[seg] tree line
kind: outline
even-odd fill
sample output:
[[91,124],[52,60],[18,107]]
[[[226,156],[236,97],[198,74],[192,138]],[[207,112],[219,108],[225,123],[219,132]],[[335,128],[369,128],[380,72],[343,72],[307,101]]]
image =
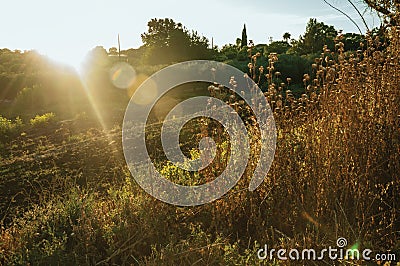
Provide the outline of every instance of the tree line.
[[[167,65],[188,60],[204,59],[220,61],[234,66],[245,72],[249,71],[248,64],[254,55],[258,56],[258,66],[268,66],[268,58],[271,53],[276,54],[279,59],[275,66],[277,71],[282,73],[281,79],[291,78],[294,89],[298,88],[298,93],[301,95],[303,75],[310,72],[313,60],[320,55],[324,46],[332,51],[336,49],[335,44],[338,37],[344,44],[347,54],[355,53],[365,42],[365,36],[357,33],[342,33],[330,25],[320,22],[313,18],[308,21],[305,32],[297,39],[292,39],[289,32],[283,33],[282,40],[270,41],[264,44],[255,44],[247,35],[246,24],[243,28],[241,38],[237,38],[235,44],[226,44],[220,48],[209,43],[211,41],[194,30],[190,30],[180,23],[168,18],[162,19],[154,19],[149,20],[147,32],[141,35],[143,45],[136,49],[128,49],[120,52],[115,46],[107,50],[101,46],[96,47],[88,53],[84,69],[84,74],[86,78],[100,97],[109,98],[109,88],[113,86],[107,80],[107,69],[116,61],[109,55],[117,55],[121,52],[127,60],[139,73],[144,72],[147,76]],[[80,95],[84,89],[77,74],[70,69],[56,65],[34,51],[23,52],[16,50],[0,49],[0,106],[7,102],[22,98],[21,102],[30,101],[24,98],[29,98],[32,106],[42,106],[46,102],[57,99],[63,100],[68,99],[66,91],[73,91],[75,95]],[[42,91],[40,99],[36,100],[29,96],[25,96],[20,94],[30,94],[29,90],[38,90]],[[376,35],[380,34],[379,29],[373,29]]]

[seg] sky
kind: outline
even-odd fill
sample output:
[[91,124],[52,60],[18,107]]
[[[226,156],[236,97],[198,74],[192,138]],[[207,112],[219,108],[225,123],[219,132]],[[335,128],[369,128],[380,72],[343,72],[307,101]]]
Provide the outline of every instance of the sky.
[[[292,38],[297,38],[304,33],[307,22],[312,17],[345,32],[359,32],[353,23],[346,17],[330,7],[322,0],[306,0],[302,1],[292,0],[254,0],[250,1],[236,0],[198,0],[194,1],[162,0],[143,1],[127,0],[70,0],[66,1],[58,0],[2,0],[0,15],[0,48],[7,48],[13,50],[34,50],[56,61],[76,67],[84,60],[86,54],[93,48],[100,45],[107,49],[118,45],[117,37],[120,33],[121,49],[136,48],[143,44],[140,35],[147,31],[147,22],[153,18],[171,18],[176,22],[180,22],[190,30],[195,30],[209,39],[213,38],[216,45],[221,46],[228,43],[235,43],[236,39],[241,37],[242,27],[246,24],[248,38],[256,43],[268,43],[270,36],[275,40],[281,40],[284,33],[288,32],[292,34]],[[359,16],[346,0],[327,0],[353,18],[364,32],[366,30]],[[364,14],[370,28],[380,25],[379,19],[370,12]],[[362,4],[358,3],[359,8],[362,13],[366,9]],[[357,0],[353,2],[363,2]]]

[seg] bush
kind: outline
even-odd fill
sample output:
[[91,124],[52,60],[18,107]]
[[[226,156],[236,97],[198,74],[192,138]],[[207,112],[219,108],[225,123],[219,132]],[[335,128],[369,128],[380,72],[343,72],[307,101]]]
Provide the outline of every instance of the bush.
[[248,52],[246,47],[243,48],[238,52],[237,56],[237,60],[240,61],[246,61],[247,63],[248,59]]
[[278,56],[279,60],[276,64],[276,70],[282,73],[282,80],[286,80],[288,78],[292,78],[292,83],[297,84],[302,84],[303,77],[304,73],[310,73],[312,61],[310,59],[297,55],[282,54]]
[[43,111],[43,107],[47,105],[47,102],[55,98],[40,86],[34,86],[32,87],[26,87],[19,91],[13,103],[13,109],[14,113],[23,114],[27,114],[39,112]]
[[30,124],[35,127],[40,126],[54,122],[55,118],[55,114],[53,113],[45,113],[47,114],[40,115],[36,115],[35,118],[31,119],[30,120]]
[[9,136],[17,132],[21,128],[23,124],[21,119],[18,117],[13,121],[4,117],[3,118],[0,114],[0,136]]

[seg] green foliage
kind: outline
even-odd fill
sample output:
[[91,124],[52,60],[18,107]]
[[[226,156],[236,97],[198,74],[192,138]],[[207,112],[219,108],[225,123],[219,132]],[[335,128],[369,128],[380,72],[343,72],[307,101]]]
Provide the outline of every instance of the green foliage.
[[290,38],[291,38],[291,34],[289,32],[285,32],[283,35],[283,39],[285,42],[289,42]]
[[291,46],[288,42],[284,41],[275,41],[267,45],[266,44],[264,51],[264,55],[267,56],[271,53],[283,54],[287,52],[291,47]]
[[47,68],[45,63],[36,52],[30,51],[22,53],[19,51],[12,51],[8,49],[0,49],[0,100],[13,100],[21,89],[25,87],[31,87],[36,83],[39,77],[39,74],[45,72]]
[[19,131],[19,130],[23,125],[22,121],[18,116],[14,121],[6,118],[0,115],[0,135],[3,139],[4,136],[9,136]]
[[338,33],[333,26],[326,25],[322,22],[317,22],[316,18],[311,18],[306,27],[306,31],[302,37],[301,35],[299,40],[293,43],[293,48],[294,52],[301,55],[319,52],[322,51],[324,45],[327,45],[329,49],[334,50],[335,46],[334,45],[334,40]]
[[282,54],[278,56],[279,60],[276,63],[276,70],[280,72],[282,76],[282,80],[286,80],[288,78],[292,78],[292,84],[302,84],[303,76],[306,73],[311,73],[311,64],[313,61],[303,56],[287,54]]
[[213,50],[209,48],[209,43],[208,39],[202,36],[198,35],[198,33],[194,31],[190,31],[180,23],[176,23],[171,19],[165,18],[167,19],[153,19],[148,22],[148,32],[141,34],[142,40],[146,48],[144,59],[145,63],[153,65],[156,64],[168,64],[168,63],[184,61],[194,59],[211,59],[213,56]]
[[248,43],[246,42],[248,42],[247,37],[247,33],[246,26],[244,23],[244,27],[242,31],[241,46],[242,47],[247,47]]
[[249,59],[248,54],[247,47],[243,47],[242,50],[241,48],[237,55],[237,60],[240,61],[248,61]]
[[220,55],[222,60],[220,61],[230,60],[234,59],[237,57],[238,53],[238,47],[234,45],[230,44],[226,45],[224,45],[220,51]]
[[30,121],[30,125],[35,126],[33,127],[38,127],[46,125],[55,121],[55,117],[56,117],[54,113],[45,113],[47,114],[40,115],[36,115],[35,118],[31,119]]
[[361,47],[361,43],[365,45],[366,44],[366,40],[364,35],[362,35],[354,33],[344,33],[341,41],[343,42],[345,50],[348,51],[356,51],[360,49]]
[[[80,237],[84,237],[84,232],[78,232],[76,231],[83,220],[85,213],[90,213],[93,202],[93,196],[84,195],[76,189],[72,188],[71,191],[65,200],[61,200],[54,194],[54,199],[41,206],[39,205],[33,206],[32,210],[25,214],[26,219],[17,219],[16,224],[20,229],[20,242],[24,243],[25,249],[18,249],[6,259],[8,264],[25,264],[29,262],[29,264],[42,264],[53,265],[61,261],[65,264],[75,264],[83,260],[76,257],[79,253],[84,250],[84,246],[78,242]],[[70,252],[68,257],[66,252],[72,244],[77,244]],[[0,260],[5,258],[0,255]]]
[[105,48],[101,46],[98,46],[94,48],[87,54],[83,68],[83,79],[87,88],[93,96],[100,96],[106,94],[112,86],[109,76],[111,76],[109,72],[112,66],[112,61],[109,57]]
[[129,63],[133,65],[135,68],[139,66],[141,67],[145,66],[144,58],[146,51],[147,47],[144,45],[136,49],[132,48],[129,48],[131,49],[121,51],[121,53],[127,55]]
[[255,245],[253,249],[249,247],[243,250],[240,249],[240,243],[230,243],[226,237],[220,235],[214,236],[211,234],[206,232],[199,226],[192,225],[190,229],[190,234],[184,239],[177,240],[172,237],[168,244],[162,246],[160,245],[153,245],[152,249],[152,253],[150,257],[146,259],[146,265],[193,265],[202,261],[204,265],[259,265],[260,262],[257,257],[257,248]]
[[31,88],[27,88],[29,87],[24,88],[18,93],[14,102],[14,108],[19,112],[23,112],[23,110],[31,110],[39,108],[43,105],[42,101],[40,97],[40,93],[36,93],[40,90],[40,88],[35,86],[36,87]]

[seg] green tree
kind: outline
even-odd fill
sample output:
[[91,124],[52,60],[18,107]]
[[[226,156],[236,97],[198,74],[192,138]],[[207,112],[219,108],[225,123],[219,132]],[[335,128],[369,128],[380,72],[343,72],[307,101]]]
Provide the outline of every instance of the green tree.
[[306,31],[303,36],[300,36],[300,39],[293,44],[293,49],[296,53],[301,55],[306,54],[321,52],[324,45],[328,45],[328,48],[332,50],[334,49],[334,40],[338,33],[334,27],[327,25],[322,22],[317,22],[316,18],[311,18],[306,27]]
[[289,42],[290,38],[291,38],[291,34],[289,32],[285,32],[283,35],[283,40],[287,42]]
[[278,56],[279,60],[275,63],[276,70],[280,72],[282,76],[281,77],[282,80],[286,80],[288,78],[292,78],[292,84],[302,84],[303,76],[306,73],[311,73],[311,65],[313,61],[307,57],[296,55],[282,54]]
[[343,37],[342,42],[344,43],[344,47],[346,51],[355,51],[359,49],[360,49],[360,43],[365,43],[365,36],[359,34],[353,33],[347,33],[343,35]]
[[109,77],[109,70],[112,64],[105,48],[101,46],[97,46],[90,51],[89,51],[87,55],[83,65],[83,69],[82,73],[83,79],[87,86],[94,94],[95,91],[99,95],[103,94],[107,90],[112,87]]
[[247,31],[246,26],[244,23],[244,27],[242,31],[241,47],[243,47],[247,46]]
[[224,60],[231,59],[235,59],[237,57],[238,51],[237,47],[235,45],[229,44],[223,46],[220,52],[221,58],[224,58]]
[[271,53],[283,54],[287,52],[291,47],[291,45],[286,41],[277,41],[270,43],[271,44],[265,46],[264,53],[267,56]]
[[[86,57],[86,61],[85,62],[87,65],[104,66],[108,64],[108,56],[107,52],[105,48],[101,46],[97,46],[90,51],[89,51]],[[112,52],[112,48],[111,47],[110,52]]]
[[213,55],[213,50],[209,48],[209,43],[208,39],[194,31],[190,31],[180,23],[176,23],[171,19],[165,18],[167,19],[153,19],[148,22],[148,31],[141,35],[143,43],[146,48],[145,56],[145,62],[149,64],[169,64],[169,63],[195,59],[210,59]]
[[236,41],[236,46],[238,50],[242,47],[241,46],[242,40],[239,38],[237,38]]

